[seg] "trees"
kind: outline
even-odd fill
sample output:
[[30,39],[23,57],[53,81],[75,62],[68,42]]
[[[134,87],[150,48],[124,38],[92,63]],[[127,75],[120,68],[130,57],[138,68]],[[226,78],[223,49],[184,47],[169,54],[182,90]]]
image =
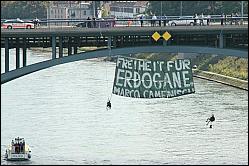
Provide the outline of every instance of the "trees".
[[[161,4],[162,6],[162,15],[168,15],[168,16],[172,15],[179,16],[180,14],[181,2],[182,2],[182,11],[183,15],[194,15],[195,13],[199,14],[204,13],[204,15],[208,14],[215,15],[219,15],[222,13],[228,14],[235,13],[241,13],[241,3],[242,1],[150,1],[149,6],[145,13],[150,15],[155,13],[157,15],[161,15]],[[57,2],[55,1],[1,1],[1,19],[21,18],[25,19],[26,18],[32,18],[36,17],[41,18],[47,18],[47,9],[50,2]],[[244,14],[248,14],[248,1],[243,1],[244,11]],[[102,5],[100,5],[100,1],[96,1],[92,7],[95,7],[95,10]],[[104,15],[108,15],[106,10]]]
[[31,19],[35,17],[42,18],[46,18],[46,1],[1,1],[1,18],[4,19],[11,19],[18,18],[27,19]]
[[101,10],[102,8],[101,12],[102,10],[102,17],[106,17],[109,16],[108,9],[107,11],[106,7],[102,7]]
[[[182,11],[183,15],[192,15],[196,13],[198,14],[205,13],[203,14],[219,15],[222,13],[228,14],[235,13],[241,13],[241,1],[182,1]],[[179,16],[180,14],[180,6],[181,1],[150,1],[149,7],[147,11],[147,14],[155,13],[156,15],[160,15],[161,13],[161,3],[162,5],[162,14],[169,15],[167,16],[172,15]],[[244,1],[244,14],[248,14],[248,1]]]

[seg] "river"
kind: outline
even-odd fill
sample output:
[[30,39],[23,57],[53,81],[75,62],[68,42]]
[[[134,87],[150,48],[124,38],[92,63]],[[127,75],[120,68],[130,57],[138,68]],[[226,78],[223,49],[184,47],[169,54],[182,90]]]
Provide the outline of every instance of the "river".
[[[91,165],[98,164],[104,165],[117,164],[149,164],[153,165],[172,164],[176,165],[187,164],[206,164],[210,165],[217,164],[248,164],[248,92],[221,84],[200,79],[194,78],[196,93],[168,99],[137,99],[112,95],[112,110],[106,110],[107,99],[111,94],[115,66],[114,62],[105,62],[99,59],[92,59],[60,65],[30,74],[1,85],[1,165],[14,164],[28,165],[49,164]],[[12,139],[23,136],[32,149],[32,157],[30,161],[16,162],[11,162],[3,160],[5,149]],[[48,59],[50,53],[28,50],[28,64]],[[215,114],[216,120],[213,124],[213,128],[209,128],[206,124],[206,120],[211,114]],[[2,48],[1,55],[2,72],[3,71],[4,51]],[[11,60],[11,68],[13,69],[15,62]],[[10,50],[11,56],[15,56],[14,51]]]

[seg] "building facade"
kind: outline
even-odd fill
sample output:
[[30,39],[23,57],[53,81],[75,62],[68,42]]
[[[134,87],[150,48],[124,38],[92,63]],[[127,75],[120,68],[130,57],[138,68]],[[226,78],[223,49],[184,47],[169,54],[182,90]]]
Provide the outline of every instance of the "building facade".
[[112,3],[110,5],[110,14],[112,17],[123,18],[132,18],[139,14],[143,14],[148,6],[149,1],[112,1]]
[[[58,19],[56,20],[63,19],[86,19],[89,17],[91,18],[93,15],[93,9],[91,8],[91,4],[92,5],[90,1],[52,1],[52,2],[48,9],[47,10],[47,19]],[[63,24],[61,23],[55,23],[53,24],[56,25]],[[67,23],[63,23],[64,24],[62,25],[66,24]]]

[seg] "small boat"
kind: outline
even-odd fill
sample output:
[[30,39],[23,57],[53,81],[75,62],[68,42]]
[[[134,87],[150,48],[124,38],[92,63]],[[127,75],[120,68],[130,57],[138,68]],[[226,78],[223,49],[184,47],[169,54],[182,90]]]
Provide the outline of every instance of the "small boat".
[[11,143],[6,150],[5,156],[6,160],[10,160],[14,161],[21,160],[29,160],[31,157],[31,150],[29,146],[25,141],[24,138],[20,138],[19,137],[15,138],[15,142],[13,139]]

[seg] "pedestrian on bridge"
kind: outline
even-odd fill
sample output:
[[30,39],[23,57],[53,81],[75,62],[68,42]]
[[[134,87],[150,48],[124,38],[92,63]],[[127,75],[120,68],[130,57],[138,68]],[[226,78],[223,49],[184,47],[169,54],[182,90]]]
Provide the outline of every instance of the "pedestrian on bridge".
[[193,16],[194,20],[194,26],[198,25],[197,24],[198,15],[196,14]]
[[128,19],[128,27],[130,27],[132,23],[132,20],[130,19]]
[[163,22],[164,26],[166,26],[168,22],[167,19],[166,15],[164,15],[163,18]]
[[143,26],[143,18],[144,20],[143,15],[140,16],[140,22],[142,28]]
[[159,26],[161,27],[162,20],[162,16],[158,17],[159,18],[158,22],[159,20]]
[[37,28],[39,24],[39,19],[37,17],[33,20],[34,26],[34,28]]
[[224,21],[225,17],[224,13],[222,13],[221,18],[221,25],[223,26],[224,25]]
[[232,13],[230,17],[230,25],[232,25],[234,21],[233,18],[234,17],[234,13]]
[[94,17],[92,18],[93,24],[93,28],[96,28],[96,18]]
[[224,18],[225,21],[225,25],[227,25],[228,15],[226,14],[224,15],[225,19]]
[[91,20],[89,16],[87,19],[87,28],[91,28]]
[[155,15],[155,13],[152,17],[152,19],[151,23],[152,27],[156,26],[156,22],[157,18]]
[[203,12],[200,16],[200,26],[203,26],[204,24],[204,16]]
[[210,25],[211,17],[209,14],[207,17],[207,25]]
[[117,22],[117,17],[115,15],[113,21],[113,26],[111,27],[115,27]]
[[237,17],[239,17],[238,13],[236,13],[235,16],[235,25],[239,25],[239,21]]

